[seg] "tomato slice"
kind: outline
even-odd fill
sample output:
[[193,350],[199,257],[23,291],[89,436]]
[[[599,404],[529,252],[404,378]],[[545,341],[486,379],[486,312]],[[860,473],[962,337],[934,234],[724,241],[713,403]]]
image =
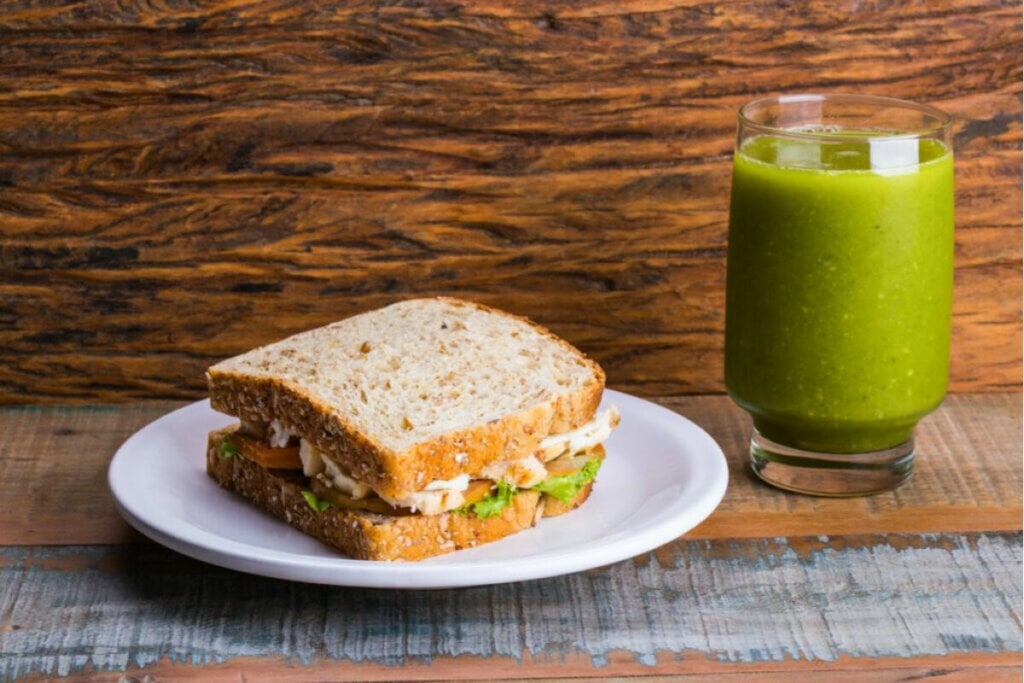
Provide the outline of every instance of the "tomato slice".
[[254,439],[236,433],[231,438],[238,444],[243,456],[268,469],[302,469],[302,463],[299,453],[299,446],[272,448]]
[[410,510],[403,508],[395,508],[382,499],[374,495],[360,499],[355,499],[348,495],[324,484],[318,476],[313,476],[310,481],[310,487],[313,493],[319,498],[329,502],[337,508],[349,510],[359,510],[391,515],[405,515],[412,514]]
[[598,445],[591,449],[575,454],[567,454],[556,459],[546,464],[546,468],[550,476],[562,476],[572,474],[582,469],[589,460],[602,459],[605,457],[605,451],[602,445]]
[[493,482],[489,480],[472,480],[464,493],[464,501],[463,505],[469,505],[478,502],[489,495]]

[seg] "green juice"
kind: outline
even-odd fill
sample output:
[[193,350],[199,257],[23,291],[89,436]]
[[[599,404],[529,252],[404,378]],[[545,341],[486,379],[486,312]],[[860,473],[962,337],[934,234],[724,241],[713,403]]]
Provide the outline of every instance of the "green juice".
[[880,450],[906,442],[918,420],[939,405],[946,391],[949,359],[953,262],[953,164],[951,150],[936,140],[850,142],[761,136],[747,140],[735,155],[728,249],[726,345],[726,384],[731,397],[752,415],[757,431],[775,443],[816,452],[854,453]]

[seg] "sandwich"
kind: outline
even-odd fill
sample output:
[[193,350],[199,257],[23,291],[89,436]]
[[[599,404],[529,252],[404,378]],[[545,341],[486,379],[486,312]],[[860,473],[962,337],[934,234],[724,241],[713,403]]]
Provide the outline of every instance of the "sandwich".
[[429,298],[404,301],[289,337],[215,364],[206,371],[212,408],[239,418],[239,423],[208,435],[207,473],[224,488],[352,558],[372,560],[415,560],[495,541],[580,506],[588,498],[605,455],[603,444],[620,420],[615,407],[598,411],[605,381],[602,369],[570,344],[529,320],[478,304],[451,298]]

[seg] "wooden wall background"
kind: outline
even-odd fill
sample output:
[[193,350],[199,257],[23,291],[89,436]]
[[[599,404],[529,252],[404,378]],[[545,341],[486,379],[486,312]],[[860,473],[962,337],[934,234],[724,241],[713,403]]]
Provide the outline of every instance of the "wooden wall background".
[[405,297],[439,293],[466,296],[529,315],[579,344],[606,366],[612,386],[644,394],[720,392],[721,382],[726,214],[735,110],[751,97],[785,91],[854,91],[912,98],[941,106],[957,116],[957,282],[952,390],[1010,390],[1021,382],[1021,9],[1016,1],[897,2],[850,0],[723,2],[679,1],[560,3],[537,0],[321,2],[281,0],[193,2],[14,0],[0,9],[0,402],[21,402],[199,396],[206,365],[259,343]]

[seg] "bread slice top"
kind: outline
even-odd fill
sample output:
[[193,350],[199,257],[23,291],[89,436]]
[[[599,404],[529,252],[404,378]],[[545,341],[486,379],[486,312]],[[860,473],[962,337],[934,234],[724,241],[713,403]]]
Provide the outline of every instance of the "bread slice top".
[[449,298],[407,300],[290,337],[213,365],[207,374],[213,408],[248,420],[275,421],[331,455],[357,479],[386,495],[400,497],[422,490],[432,482],[480,472],[487,464],[531,454],[545,436],[577,428],[589,419],[597,408],[605,381],[601,368],[565,341],[525,319],[478,304]]

